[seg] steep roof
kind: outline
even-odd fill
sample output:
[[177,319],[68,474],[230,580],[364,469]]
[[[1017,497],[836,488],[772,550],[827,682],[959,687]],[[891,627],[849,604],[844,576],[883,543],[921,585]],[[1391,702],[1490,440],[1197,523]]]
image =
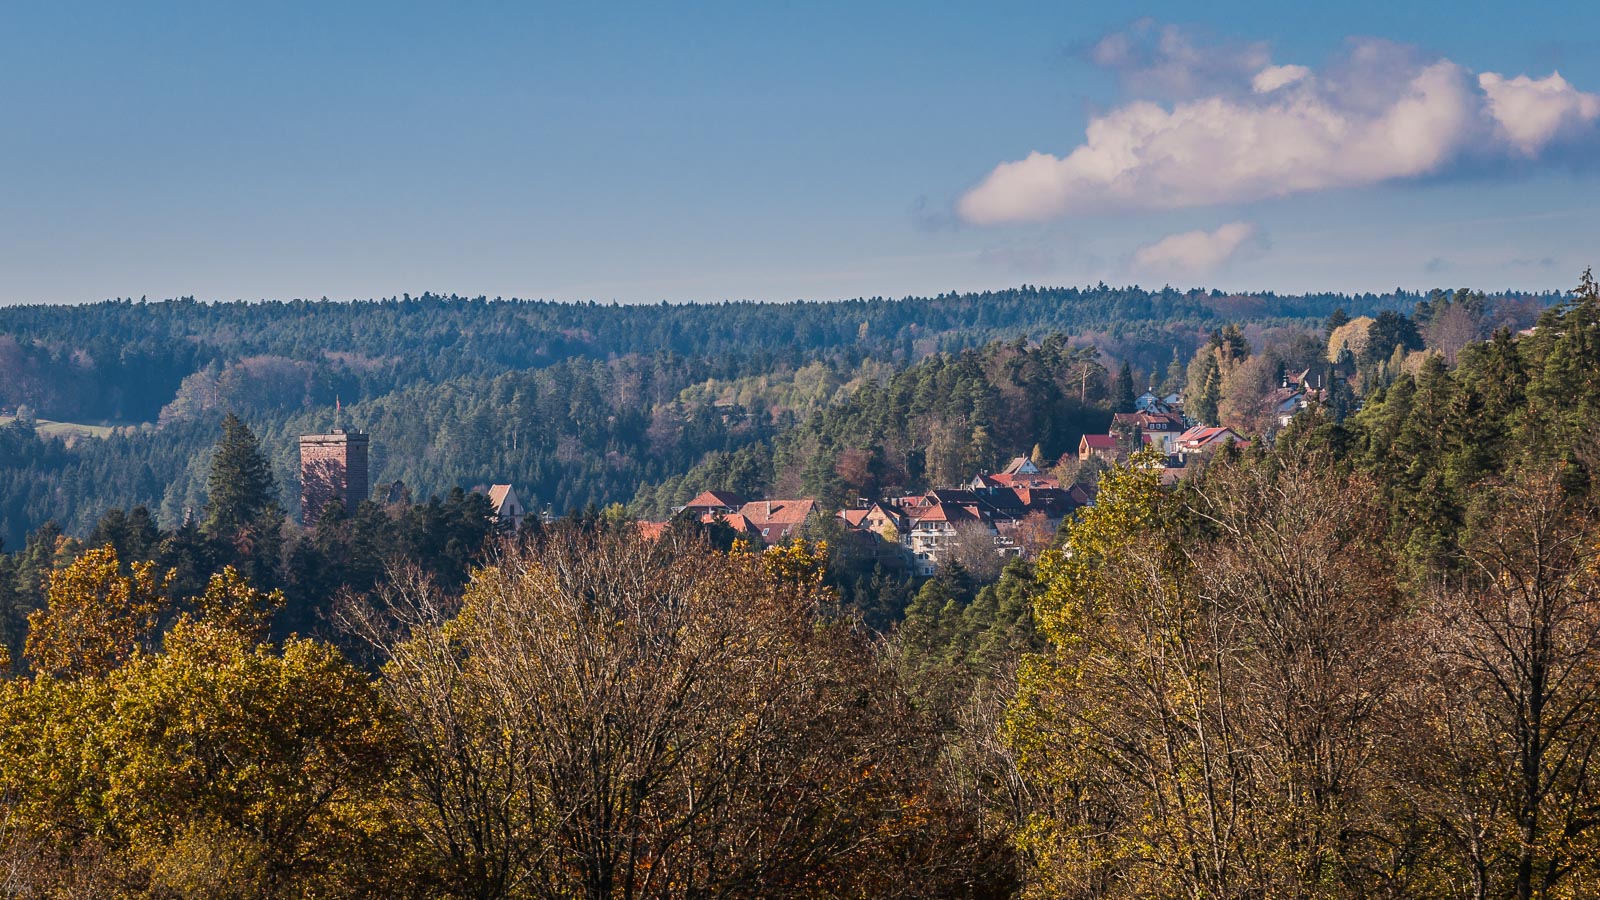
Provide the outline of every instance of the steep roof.
[[873,502],[869,507],[842,510],[837,514],[849,527],[858,529],[871,524],[874,519],[885,520],[898,524],[903,517],[901,513],[885,506],[881,503]]
[[686,504],[684,508],[693,509],[702,509],[719,508],[738,509],[747,502],[741,495],[726,491],[707,490],[698,495]]
[[749,522],[752,531],[760,533],[765,543],[774,544],[793,536],[797,530],[815,510],[816,500],[809,498],[748,501],[739,510],[739,515]]
[[1002,474],[1010,475],[1029,474],[1038,474],[1039,470],[1028,456],[1019,456],[1012,459],[1010,463],[1002,470]]
[[1201,447],[1224,443],[1230,440],[1240,444],[1247,443],[1245,439],[1231,428],[1224,426],[1196,426],[1189,429],[1179,436],[1178,443]]
[[488,495],[491,506],[497,514],[503,512],[507,503],[508,499],[517,499],[511,484],[496,484],[491,486]]
[[976,507],[950,502],[935,502],[926,506],[918,507],[908,511],[909,517],[915,521],[948,522],[953,523],[967,521],[977,521],[981,519]]
[[1109,434],[1085,434],[1082,439],[1082,444],[1092,450],[1116,450],[1116,438]]

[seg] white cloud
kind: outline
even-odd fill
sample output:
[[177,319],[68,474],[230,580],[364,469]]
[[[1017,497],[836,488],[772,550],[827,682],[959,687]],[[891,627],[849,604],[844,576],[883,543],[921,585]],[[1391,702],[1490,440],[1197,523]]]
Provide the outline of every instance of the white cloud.
[[[1083,142],[1064,156],[1036,151],[1019,160],[1001,163],[957,202],[958,213],[970,223],[989,224],[1129,209],[1166,209],[1253,201],[1298,193],[1359,186],[1438,173],[1469,156],[1491,154],[1533,156],[1558,140],[1591,130],[1600,113],[1600,98],[1576,91],[1556,74],[1540,81],[1486,74],[1473,81],[1466,69],[1448,60],[1419,61],[1411,50],[1381,41],[1363,41],[1323,72],[1251,58],[1253,75],[1205,95],[1169,104],[1137,99],[1090,119]],[[1170,52],[1138,56],[1143,71],[1193,70],[1174,62],[1188,59],[1192,45],[1172,37]],[[1122,72],[1134,65],[1125,35],[1097,47],[1091,57]],[[1183,79],[1163,76],[1172,85]]]
[[1482,73],[1477,80],[1487,96],[1488,108],[1502,135],[1527,156],[1534,156],[1562,131],[1576,131],[1600,119],[1600,96],[1578,91],[1558,73],[1536,80],[1524,75],[1509,79],[1494,73]]
[[1238,258],[1265,250],[1265,240],[1255,225],[1243,221],[1227,223],[1212,231],[1198,230],[1171,235],[1153,243],[1139,247],[1133,254],[1133,263],[1140,269],[1163,273],[1193,275],[1210,273]]
[[1213,91],[1248,85],[1255,73],[1271,63],[1269,49],[1264,42],[1198,45],[1192,35],[1173,25],[1162,25],[1148,18],[1137,21],[1126,30],[1109,34],[1094,45],[1086,56],[1093,64],[1117,73],[1125,90],[1136,96],[1169,99],[1186,99]]
[[1253,91],[1259,94],[1271,92],[1301,80],[1310,75],[1312,71],[1307,67],[1289,64],[1290,65],[1271,65],[1264,68],[1254,76],[1251,83]]

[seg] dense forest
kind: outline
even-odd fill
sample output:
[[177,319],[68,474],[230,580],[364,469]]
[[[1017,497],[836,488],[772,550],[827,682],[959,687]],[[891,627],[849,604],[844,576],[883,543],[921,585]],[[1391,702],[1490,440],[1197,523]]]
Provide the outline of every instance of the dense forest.
[[[1259,343],[1276,334],[1318,329],[1336,309],[1356,318],[1409,312],[1430,297],[1413,293],[1291,296],[1100,287],[1036,288],[937,297],[819,303],[626,306],[426,296],[369,302],[202,303],[191,300],[0,308],[0,540],[14,548],[47,520],[82,538],[105,508],[146,506],[169,528],[203,507],[207,455],[223,415],[232,412],[248,422],[267,448],[291,518],[298,515],[295,436],[332,427],[336,402],[344,411],[343,423],[373,434],[373,483],[403,482],[418,499],[508,481],[536,506],[557,512],[636,501],[643,512],[671,504],[658,485],[726,481],[726,456],[772,451],[775,436],[870,384],[885,388],[896,372],[939,353],[955,359],[1000,341],[1038,342],[1053,333],[1099,351],[1098,365],[1130,364],[1153,386],[1224,325],[1237,324]],[[1525,325],[1557,295],[1507,294],[1482,298],[1478,326]],[[103,438],[35,441],[28,424],[35,421],[109,426]],[[1077,420],[1064,408],[1051,411],[1053,432],[1031,441],[1057,455],[1076,439]],[[797,480],[762,463],[758,483],[824,492],[818,477]],[[1010,409],[974,410],[979,419],[1008,420]],[[924,436],[886,435],[878,439],[901,445]]]
[[[0,890],[21,897],[567,897],[1584,898],[1600,887],[1600,348],[1600,289],[1588,278],[1562,297],[1483,296],[1469,291],[1363,298],[1261,298],[1100,290],[996,295],[845,304],[846,330],[818,305],[727,307],[752,333],[739,353],[712,309],[584,307],[426,299],[376,305],[372,325],[332,303],[297,307],[354,346],[406,320],[419,346],[382,377],[303,381],[295,404],[247,406],[237,372],[277,354],[325,374],[344,367],[287,309],[200,305],[180,333],[178,304],[108,304],[71,315],[25,309],[11,334],[31,366],[79,365],[50,344],[115,321],[128,341],[186,340],[195,352],[146,427],[65,441],[23,419],[0,430],[0,495],[16,539],[0,557],[0,610],[10,674],[0,689]],[[985,570],[954,562],[919,580],[853,557],[832,520],[762,553],[717,522],[678,516],[652,541],[635,525],[704,488],[819,497],[827,506],[959,481],[1023,454],[1098,492],[1042,549]],[[292,436],[328,422],[309,392],[336,383],[348,418],[386,446],[374,470],[415,487],[412,496],[329,509],[311,528],[294,525]],[[1254,438],[1204,455],[1174,484],[1150,450],[1114,465],[1080,466],[1070,451],[1148,387],[1183,396],[1185,411]],[[474,307],[484,320],[591,325],[514,362],[461,361],[429,349],[487,340],[455,330]],[[511,477],[562,515],[512,536],[496,532],[476,485]],[[1283,427],[1261,405],[1293,373],[1326,383]],[[915,319],[915,303],[930,311],[911,347],[872,334]],[[621,322],[655,332],[661,346],[630,345]],[[1119,302],[1157,317],[1115,324]]]

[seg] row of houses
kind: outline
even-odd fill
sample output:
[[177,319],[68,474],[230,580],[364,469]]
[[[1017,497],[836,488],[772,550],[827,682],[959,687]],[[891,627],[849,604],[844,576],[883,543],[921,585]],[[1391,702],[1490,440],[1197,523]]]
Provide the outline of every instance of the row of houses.
[[1249,440],[1233,429],[1225,426],[1190,425],[1181,414],[1171,411],[1140,411],[1114,414],[1111,429],[1107,434],[1085,434],[1080,441],[1077,457],[1082,464],[1096,458],[1110,465],[1124,461],[1135,452],[1146,449],[1159,451],[1163,458],[1162,482],[1170,485],[1187,476],[1193,469],[1191,465],[1195,458],[1206,455],[1230,443],[1244,446]]
[[[1035,549],[1041,538],[1047,542],[1067,517],[1093,500],[1093,491],[1081,485],[1063,487],[1054,476],[1044,473],[1027,457],[1017,457],[1000,473],[976,475],[969,483],[953,489],[935,489],[922,494],[898,498],[888,505],[874,504],[881,512],[878,521],[892,524],[908,564],[918,576],[932,575],[960,542],[991,542],[995,553],[1012,557]],[[853,511],[841,512],[850,526]],[[884,534],[880,527],[871,529],[874,534]],[[863,529],[858,525],[852,529],[858,533]]]
[[[889,567],[909,570],[920,576],[931,576],[959,541],[969,541],[1002,556],[1020,555],[1042,535],[1047,540],[1076,509],[1092,501],[1092,492],[1080,486],[1063,488],[1055,477],[1044,473],[1027,457],[1019,457],[1000,473],[980,473],[964,485],[890,498],[867,500],[835,514],[855,554]],[[706,491],[674,510],[675,514],[692,516],[705,523],[720,522],[760,545],[775,546],[799,536],[806,525],[823,515],[814,498],[750,500],[727,491]],[[640,522],[643,535],[653,538],[668,526],[666,522]]]
[[[964,484],[894,497],[864,500],[834,514],[856,556],[928,577],[959,548],[989,550],[1000,556],[1029,555],[1050,541],[1065,520],[1094,499],[1094,488],[1080,484],[1066,485],[1027,457],[1016,457],[1001,472],[977,474]],[[1177,396],[1160,397],[1148,392],[1138,399],[1136,412],[1114,415],[1110,433],[1083,435],[1076,453],[1080,463],[1097,457],[1110,464],[1123,461],[1140,447],[1159,450],[1164,457],[1163,482],[1171,485],[1191,471],[1192,461],[1230,443],[1247,444],[1247,438],[1226,426],[1191,425],[1177,409]],[[815,498],[750,499],[729,491],[707,490],[672,511],[705,523],[722,523],[757,546],[774,547],[800,537],[808,524],[820,521],[824,513]],[[495,485],[488,491],[491,504],[506,531],[518,530],[527,514],[511,485]],[[668,521],[640,521],[637,526],[646,538],[657,538],[669,525]],[[1306,393],[1302,388],[1285,396],[1300,401]]]

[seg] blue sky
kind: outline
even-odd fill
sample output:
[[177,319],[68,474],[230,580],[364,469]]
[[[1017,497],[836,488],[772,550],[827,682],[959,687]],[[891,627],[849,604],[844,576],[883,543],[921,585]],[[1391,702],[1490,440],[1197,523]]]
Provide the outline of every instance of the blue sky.
[[0,304],[194,295],[205,299],[386,296],[427,291],[621,302],[893,296],[1040,283],[1168,283],[1240,290],[1569,287],[1596,255],[1600,60],[1583,43],[1600,29],[1600,4],[1343,3],[953,4],[421,4],[11,4],[0,15]]

